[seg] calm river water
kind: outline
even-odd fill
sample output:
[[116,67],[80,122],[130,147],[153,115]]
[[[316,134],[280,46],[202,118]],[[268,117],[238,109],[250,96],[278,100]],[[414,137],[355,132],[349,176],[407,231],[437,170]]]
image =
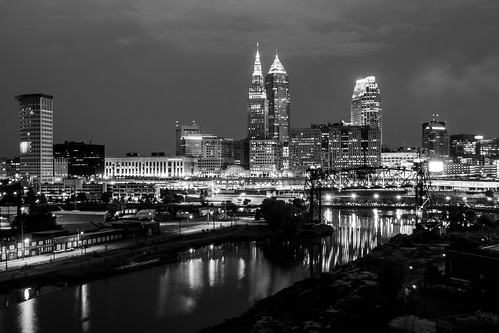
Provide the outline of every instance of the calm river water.
[[325,210],[324,215],[327,222],[332,224],[335,229],[334,235],[315,242],[301,243],[285,242],[273,243],[243,242],[207,247],[183,253],[179,262],[146,269],[71,287],[30,299],[33,292],[29,290],[23,292],[28,300],[0,311],[0,333],[21,332],[25,333],[48,332],[194,332],[206,326],[212,325],[242,313],[258,300],[313,274],[330,270],[337,266],[359,258],[368,253],[377,245],[386,241],[397,233],[411,234],[413,226],[413,216],[409,211],[397,210],[358,210]]

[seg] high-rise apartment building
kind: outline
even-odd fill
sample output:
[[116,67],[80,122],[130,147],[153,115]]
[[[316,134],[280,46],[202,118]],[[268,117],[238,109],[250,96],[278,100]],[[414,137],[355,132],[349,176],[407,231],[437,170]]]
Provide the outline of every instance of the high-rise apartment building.
[[356,81],[352,97],[351,112],[351,124],[357,126],[370,126],[379,128],[380,133],[382,133],[382,114],[380,90],[377,84],[374,76],[370,76]]
[[261,62],[257,43],[257,50],[252,77],[251,86],[249,89],[248,102],[248,134],[247,138],[250,140],[260,140],[268,138],[268,103],[265,89],[265,85]]
[[53,177],[53,96],[42,94],[27,94],[14,97],[20,102],[19,124],[20,128],[20,171],[22,177],[27,177],[33,184],[38,184],[52,181]]
[[449,137],[447,132],[446,123],[445,121],[437,121],[435,118],[431,121],[422,123],[422,154],[427,157],[431,157],[440,158],[449,157],[450,152]]
[[289,83],[288,76],[276,53],[275,59],[265,80],[265,86],[268,103],[268,122],[269,120],[268,130],[269,134],[267,139],[277,140],[283,143],[289,141],[290,115],[290,104]]

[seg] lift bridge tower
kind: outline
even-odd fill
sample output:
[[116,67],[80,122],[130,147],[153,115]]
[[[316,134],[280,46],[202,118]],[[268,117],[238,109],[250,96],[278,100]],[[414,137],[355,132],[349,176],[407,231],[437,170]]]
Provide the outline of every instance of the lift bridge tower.
[[322,190],[323,184],[327,176],[327,173],[323,171],[320,166],[310,166],[307,170],[307,176],[305,186],[305,191],[307,199],[308,207],[308,212],[307,221],[311,224],[315,224],[320,223],[321,219],[322,205]]

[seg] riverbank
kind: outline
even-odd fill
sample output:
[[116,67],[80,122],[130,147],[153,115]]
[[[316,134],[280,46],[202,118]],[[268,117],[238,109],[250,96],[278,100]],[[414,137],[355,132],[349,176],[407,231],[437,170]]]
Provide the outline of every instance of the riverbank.
[[[244,225],[221,228],[215,230],[189,234],[167,239],[163,236],[150,237],[146,242],[142,239],[134,245],[114,250],[99,252],[92,252],[89,248],[87,254],[36,265],[27,265],[19,269],[13,269],[0,273],[0,295],[16,289],[33,288],[50,285],[73,285],[87,282],[96,279],[108,277],[134,270],[173,262],[179,260],[179,254],[190,249],[195,249],[213,244],[218,245],[225,243],[241,241],[257,241],[287,239],[295,239],[297,238],[282,231],[271,230],[264,225]],[[327,226],[317,228],[312,235],[309,233],[303,237],[318,237],[332,233],[332,228]]]
[[377,247],[368,255],[337,269],[330,274],[326,273],[300,281],[267,298],[261,300],[241,316],[229,319],[217,325],[202,329],[199,333],[234,332],[345,332],[370,331],[393,332],[436,332],[436,319],[468,313],[472,314],[477,310],[498,312],[498,307],[486,307],[484,297],[462,289],[444,277],[444,250],[456,238],[468,237],[473,238],[482,237],[479,233],[468,235],[448,235],[439,240],[426,239],[416,235],[397,235],[387,243]]

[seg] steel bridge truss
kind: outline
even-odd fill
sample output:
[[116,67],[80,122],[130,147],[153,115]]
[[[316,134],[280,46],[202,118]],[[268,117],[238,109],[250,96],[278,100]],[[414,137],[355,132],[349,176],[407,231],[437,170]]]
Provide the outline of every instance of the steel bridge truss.
[[413,169],[390,168],[358,167],[354,168],[325,171],[318,167],[310,167],[307,171],[307,177],[305,185],[305,192],[307,196],[309,218],[309,222],[316,223],[320,220],[322,204],[322,192],[325,191],[363,189],[409,189],[415,191],[416,205],[417,212],[422,212],[424,220],[426,215],[426,208],[431,204],[431,183],[428,176],[427,164],[423,162],[419,163],[415,163]]

